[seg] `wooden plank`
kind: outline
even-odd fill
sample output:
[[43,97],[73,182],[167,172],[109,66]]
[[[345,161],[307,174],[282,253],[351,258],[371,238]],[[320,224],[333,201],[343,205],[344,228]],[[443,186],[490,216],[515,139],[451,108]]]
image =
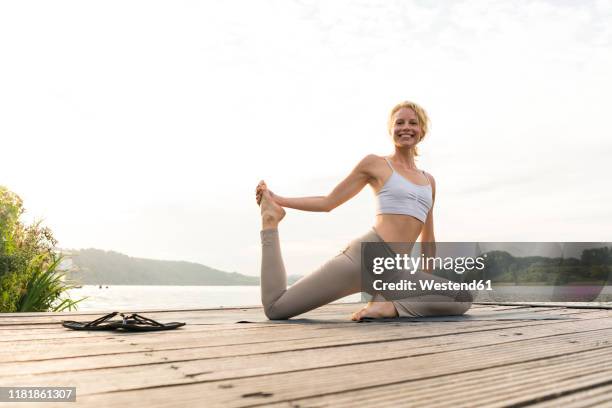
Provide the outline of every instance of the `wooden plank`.
[[[28,335],[36,337],[39,327],[48,330],[52,328],[57,329],[57,333],[62,333],[66,334],[60,338],[73,336],[78,337],[83,337],[84,332],[71,332],[60,325],[61,321],[46,324],[38,323],[39,325],[32,326],[29,322],[14,322],[10,328],[4,327],[2,330],[3,336],[1,341],[10,341],[15,340],[9,336],[15,334],[19,335],[19,339],[25,339]],[[198,325],[208,329],[213,324],[200,324],[203,322],[209,322],[209,316],[194,315],[190,316],[181,315],[181,316],[156,316],[150,316],[163,322],[172,321],[187,321],[188,326]],[[259,323],[250,323],[249,326],[235,325],[236,328],[252,327],[253,324],[259,324],[272,325],[301,323],[303,319],[295,319],[281,322],[275,321],[262,320],[256,315],[257,319],[251,320]],[[489,310],[470,313],[470,317],[477,319],[480,316],[488,316],[496,312]],[[243,315],[228,323],[224,323],[230,327],[234,325],[236,321],[245,320]],[[572,314],[576,314],[581,312],[574,311],[570,312],[565,311],[559,313]],[[353,324],[353,322],[347,319],[340,322]],[[498,315],[501,316],[512,311],[506,311]],[[308,317],[320,316],[312,314]],[[334,326],[339,322],[333,322]],[[89,321],[82,319],[78,321]],[[217,325],[212,329],[216,330]],[[218,325],[223,323],[215,323]],[[22,331],[27,329],[27,332]],[[228,320],[226,316],[224,319]]]
[[486,306],[489,305],[498,305],[502,306],[504,305],[511,306],[522,305],[534,307],[551,307],[560,306],[568,308],[589,309],[612,309],[612,302],[478,302],[477,304]]
[[[262,320],[266,320],[262,307],[244,307],[246,308],[208,309],[171,310],[163,311],[133,311],[137,313],[146,314],[154,319],[190,319],[203,320],[212,319],[216,322],[232,322],[237,316],[239,321],[247,317]],[[11,325],[60,323],[64,320],[88,321],[94,318],[103,316],[106,312],[60,312],[56,313],[42,312],[40,313],[6,313],[0,314],[0,326]],[[345,304],[331,304],[321,308],[315,309],[297,317],[313,318],[321,316],[337,315],[338,318],[349,318],[351,313],[363,307],[363,303],[349,303]],[[498,307],[493,306],[473,306],[469,311],[492,310],[507,310],[507,307]],[[514,306],[509,309],[516,309],[523,308],[522,306]],[[561,309],[559,306],[554,309]]]
[[[597,350],[576,355],[564,356],[513,365],[423,379],[399,383],[378,387],[367,387],[328,395],[290,401],[294,406],[317,406],[352,407],[356,401],[365,406],[430,406],[441,407],[474,406],[517,406],[531,400],[548,398],[552,400],[561,393],[599,384],[612,378],[610,370],[603,372],[601,362],[610,352],[603,350]],[[285,402],[267,406],[287,406]]]
[[[425,324],[418,321],[400,322],[390,320],[385,322],[358,324],[351,322],[329,325],[310,324],[266,325],[239,324],[233,325],[222,325],[212,328],[190,325],[175,331],[166,332],[136,333],[106,332],[77,332],[64,329],[65,334],[77,337],[68,342],[58,333],[58,338],[53,337],[48,339],[23,339],[16,344],[11,344],[11,350],[4,350],[6,359],[16,351],[27,353],[32,348],[37,350],[41,344],[46,345],[45,350],[51,350],[58,345],[63,351],[73,346],[75,351],[86,346],[88,353],[92,353],[91,345],[101,345],[107,347],[101,340],[108,340],[114,343],[121,343],[130,340],[138,341],[144,343],[172,343],[176,340],[183,342],[195,338],[202,340],[209,339],[213,342],[223,336],[225,331],[231,331],[232,343],[251,342],[255,330],[259,339],[269,335],[274,339],[295,339],[306,333],[310,335],[314,334],[319,337],[328,336],[336,332],[351,334],[363,332],[370,334],[379,331],[387,331],[387,327],[392,327],[395,331],[387,332],[393,335],[399,333],[403,335],[406,326],[414,326],[419,328],[418,335],[433,333],[440,335],[450,332],[465,331],[476,329],[494,329],[500,327],[521,327],[525,325],[536,325],[563,322],[568,320],[507,321],[429,322]],[[596,311],[591,311],[581,315],[580,320],[588,318],[604,318],[610,315],[606,312]],[[269,332],[269,328],[284,329]],[[237,327],[243,330],[236,332]]]
[[[294,399],[271,405],[265,392],[258,395],[246,394],[228,405],[222,405],[215,402],[212,394],[199,393],[195,385],[166,390],[161,400],[147,391],[141,393],[140,398],[127,401],[123,400],[121,393],[102,394],[77,397],[78,404],[70,404],[81,407],[114,405],[118,403],[127,407],[149,406],[160,407],[202,406],[205,397],[205,406],[248,406],[295,407],[353,407],[358,400],[360,406],[392,407],[401,406],[434,406],[438,407],[477,406],[503,406],[532,399],[537,394],[540,398],[591,386],[602,381],[602,375],[595,370],[599,363],[609,357],[609,350],[594,350],[582,354],[580,359],[570,356],[564,356],[479,371],[468,372],[376,387],[366,387],[323,396],[304,399]],[[610,396],[601,392],[595,394],[596,388],[589,391],[594,397],[586,402],[609,401]],[[583,407],[587,404],[574,403],[568,407]],[[487,401],[485,397],[495,396],[495,401]],[[553,406],[566,406],[558,403]],[[605,378],[610,378],[609,373]]]
[[[222,320],[212,321],[210,315],[200,315],[196,314],[172,316],[168,315],[150,315],[155,319],[163,322],[172,321],[185,321],[190,325],[197,325],[207,327],[223,324],[232,325],[239,321],[246,320],[250,317],[253,324],[277,325],[282,324],[298,324],[304,322],[304,319],[325,319],[320,322],[332,324],[343,323],[354,323],[348,319],[343,319],[335,311],[327,314],[310,312],[302,318],[293,319],[285,321],[270,321],[258,315],[251,316],[245,315],[236,316],[231,319],[227,315],[221,314]],[[514,308],[505,310],[486,309],[470,310],[466,317],[473,320],[495,317],[513,319],[516,313],[516,320],[521,320],[522,315],[532,314],[536,316],[552,311],[557,315],[572,315],[577,318],[591,311],[559,308],[533,309]],[[62,332],[69,332],[61,326],[61,321],[66,319],[62,318],[47,322],[33,322],[25,320],[20,321],[16,320],[2,328],[3,341],[12,340],[7,336],[12,333],[22,335],[35,334],[38,328],[49,330],[55,328]],[[331,321],[324,318],[340,317],[340,321]],[[81,318],[76,321],[90,321],[92,318]],[[27,329],[27,333],[22,332]]]
[[[20,375],[51,373],[140,365],[185,363],[182,367],[187,370],[189,364],[198,370],[202,360],[242,356],[247,356],[304,350],[318,354],[322,348],[331,348],[337,353],[350,346],[360,346],[358,361],[365,361],[363,355],[372,356],[373,361],[378,359],[384,349],[383,358],[406,355],[405,349],[418,349],[418,354],[436,353],[494,344],[500,344],[537,338],[587,332],[597,335],[612,327],[612,322],[601,319],[595,321],[563,322],[558,324],[541,327],[505,328],[499,328],[494,330],[450,333],[444,336],[426,337],[419,333],[408,334],[391,328],[378,336],[364,331],[347,336],[345,331],[339,329],[333,336],[292,339],[269,339],[256,343],[227,345],[221,343],[216,346],[192,347],[175,350],[160,350],[154,347],[154,351],[126,353],[120,355],[109,355],[77,357],[15,363],[0,363],[0,377],[13,377]],[[232,358],[223,364],[226,369],[236,363],[243,364],[248,360]],[[299,358],[313,364],[317,361],[301,353]],[[348,358],[342,357],[345,362],[352,361],[352,356]],[[269,358],[264,356],[262,361]]]
[[[45,339],[46,335],[42,335],[34,333],[25,333],[18,331],[13,331],[14,338],[3,330],[3,342],[13,342],[16,340],[21,340],[18,345],[13,345],[13,347],[27,347],[28,342],[35,342],[37,346],[43,343],[52,346],[54,340],[66,347],[65,340],[71,337],[79,338],[79,344],[90,342],[98,342],[98,338],[105,336],[111,338],[116,338],[118,332],[78,332],[58,327],[59,331],[56,335],[52,335]],[[160,335],[169,336],[177,336],[186,331],[209,331],[218,332],[222,330],[232,329],[251,330],[255,328],[264,328],[269,329],[283,327],[288,330],[293,327],[298,327],[302,330],[307,330],[311,329],[320,330],[342,327],[353,327],[356,323],[350,322],[330,325],[302,324],[298,322],[280,324],[269,322],[266,324],[232,324],[221,326],[212,327],[206,326],[201,326],[190,324],[176,331],[168,332],[148,333],[147,336],[153,338]],[[553,314],[561,316],[567,316],[571,315],[572,318],[586,318],[593,316],[590,311],[580,312],[558,311]],[[461,323],[463,323],[463,327],[471,328],[480,324],[477,320],[461,322],[434,322],[437,323],[444,323],[445,326]],[[397,321],[393,320],[384,323],[380,322],[366,324],[372,327]],[[412,322],[402,322],[394,324],[406,325]],[[547,312],[542,312],[538,315],[547,314]],[[427,323],[432,326],[432,321]],[[33,336],[29,340],[27,336]],[[498,323],[494,321],[490,323]]]
[[[61,332],[54,323],[67,317],[60,314],[40,314],[32,316],[7,316],[0,319],[4,349],[0,348],[0,376],[3,384],[28,385],[70,382],[79,387],[79,406],[122,402],[139,406],[152,395],[163,406],[181,406],[206,394],[206,402],[220,405],[257,405],[301,400],[305,403],[342,403],[343,399],[354,402],[357,394],[360,402],[371,398],[381,404],[397,404],[399,397],[424,405],[443,405],[445,401],[438,389],[442,380],[446,391],[467,404],[476,400],[495,405],[508,389],[523,398],[518,403],[544,401],[574,393],[588,392],[604,386],[610,373],[601,369],[601,361],[610,360],[611,346],[606,340],[612,333],[612,316],[609,310],[587,310],[558,307],[536,308],[521,306],[477,305],[469,311],[472,319],[393,321],[359,324],[345,320],[361,304],[339,304],[320,308],[289,321],[268,322],[260,308],[225,310],[186,310],[157,312],[154,317],[164,321],[189,319],[189,325],[178,331],[138,334]],[[532,387],[540,378],[551,379],[546,365],[556,364],[549,387]],[[379,390],[401,386],[411,392],[407,394],[398,389],[388,402]],[[164,392],[181,394],[177,399],[159,398]],[[529,320],[540,317],[559,318],[565,316],[573,320]],[[234,324],[246,316],[256,324]],[[533,368],[526,373],[516,367],[529,365]],[[490,391],[487,395],[479,395],[481,385]],[[304,385],[298,388],[286,384],[286,380]],[[541,369],[539,377],[532,374]]]
[[[141,333],[116,333],[112,335],[92,332],[88,338],[82,338],[77,341],[67,343],[61,340],[37,341],[25,341],[10,345],[10,349],[0,350],[0,361],[23,361],[98,355],[115,355],[121,353],[214,346],[234,344],[254,344],[274,340],[294,340],[311,338],[323,340],[337,332],[345,342],[359,342],[351,339],[361,333],[374,341],[388,338],[437,336],[476,330],[494,330],[498,328],[535,326],[543,324],[553,324],[561,321],[555,320],[543,320],[543,321],[499,323],[490,321],[465,323],[461,322],[433,322],[426,324],[409,322],[405,323],[394,322],[362,324],[350,323],[343,327],[332,327],[316,325],[287,325],[287,331],[283,332],[273,331],[265,335],[258,329],[257,340],[253,340],[254,332],[245,330],[237,333],[233,332],[229,341],[223,331],[196,332],[192,337],[187,335],[190,329],[165,332]],[[592,311],[587,314],[593,317],[607,316],[607,311]]]
[[[446,375],[450,371],[461,372],[466,370],[507,364],[599,348],[609,348],[612,357],[612,343],[602,342],[600,338],[612,338],[612,327],[600,331],[554,335],[542,338],[497,340],[505,346],[491,345],[469,346],[448,351],[446,343],[438,350],[429,350],[424,353],[418,351],[419,344],[427,344],[425,339],[381,343],[375,341],[343,348],[334,347],[332,352],[323,352],[319,349],[296,350],[259,355],[242,356],[238,359],[234,357],[151,365],[92,370],[77,372],[67,371],[58,373],[7,377],[2,380],[5,385],[32,384],[72,384],[80,388],[80,395],[106,392],[122,389],[145,388],[171,384],[186,384],[192,382],[216,382],[233,378],[245,383],[253,382],[259,386],[264,382],[269,387],[274,382],[272,377],[281,373],[292,378],[292,382],[312,381],[311,376],[319,377],[322,382],[319,386],[330,390],[345,387],[343,377],[347,375],[352,378],[351,374],[369,372],[378,373],[376,379],[359,379],[366,384],[373,381],[384,385],[388,378],[392,381],[415,379],[415,374],[412,370],[401,373],[396,372],[390,373],[395,364],[415,365],[430,375]],[[290,389],[276,390],[276,394],[289,393]],[[474,360],[474,352],[485,360]],[[455,338],[460,342],[461,335]]]
[[593,388],[589,388],[585,390],[564,394],[560,391],[558,397],[545,400],[541,402],[534,402],[530,407],[541,408],[557,408],[561,406],[565,408],[590,407],[612,407],[612,384],[607,384],[609,385],[600,386]]
[[[251,406],[276,402],[287,402],[315,396],[342,392],[347,393],[357,389],[378,387],[422,379],[476,372],[477,371],[523,363],[550,366],[553,357],[565,358],[569,361],[576,361],[579,354],[583,357],[588,356],[591,351],[599,362],[612,359],[612,346],[605,347],[566,345],[550,342],[546,348],[538,347],[539,340],[516,347],[512,347],[508,350],[488,351],[480,348],[476,354],[472,350],[443,353],[439,355],[414,357],[409,360],[397,359],[388,361],[362,364],[348,368],[344,366],[253,377],[229,379],[225,381],[204,382],[174,386],[168,386],[173,379],[169,372],[162,376],[165,386],[93,395],[83,395],[80,399],[86,407],[112,402],[124,406],[137,406],[145,403],[160,407],[188,405],[205,395],[208,406]],[[130,386],[118,381],[113,385],[118,390],[124,390]],[[593,378],[589,376],[588,381],[595,381],[602,376],[598,374]],[[74,378],[66,381],[74,383]],[[433,386],[429,391],[437,389]]]

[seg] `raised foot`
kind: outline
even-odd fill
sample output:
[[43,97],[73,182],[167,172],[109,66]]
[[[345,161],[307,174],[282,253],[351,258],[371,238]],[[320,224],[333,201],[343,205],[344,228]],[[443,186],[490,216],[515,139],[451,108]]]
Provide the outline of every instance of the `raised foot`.
[[399,316],[395,307],[392,302],[370,302],[360,310],[352,314],[351,320],[356,321],[362,320],[364,318],[372,318],[376,319],[383,318],[391,318]]
[[276,228],[279,222],[283,219],[286,214],[285,210],[272,199],[270,193],[267,189],[263,189],[261,193],[261,199],[260,204],[262,221],[262,225],[263,229]]

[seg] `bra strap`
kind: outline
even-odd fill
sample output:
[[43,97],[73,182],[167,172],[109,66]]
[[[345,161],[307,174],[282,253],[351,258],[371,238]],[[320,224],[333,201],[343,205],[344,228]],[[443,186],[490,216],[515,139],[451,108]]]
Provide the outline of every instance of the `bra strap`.
[[395,172],[395,170],[391,164],[389,159],[386,157],[384,157],[385,160],[393,172],[394,170]]
[[424,170],[422,170],[423,175],[425,176],[428,181],[430,186],[433,186],[432,182],[430,178]]

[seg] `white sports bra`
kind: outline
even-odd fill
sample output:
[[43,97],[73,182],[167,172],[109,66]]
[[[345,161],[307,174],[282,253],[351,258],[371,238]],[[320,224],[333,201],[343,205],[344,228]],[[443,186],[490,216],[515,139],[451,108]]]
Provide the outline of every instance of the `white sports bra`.
[[392,174],[385,183],[381,190],[377,194],[377,214],[396,214],[413,216],[425,224],[427,215],[433,204],[432,189],[431,184],[423,185],[419,185],[410,181],[395,171],[388,158],[385,159],[392,170]]

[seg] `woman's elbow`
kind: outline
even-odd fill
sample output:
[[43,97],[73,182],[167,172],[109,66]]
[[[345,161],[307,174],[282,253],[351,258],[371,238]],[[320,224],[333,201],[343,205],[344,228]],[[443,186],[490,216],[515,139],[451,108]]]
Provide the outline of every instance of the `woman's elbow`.
[[325,198],[323,201],[321,209],[322,212],[330,212],[338,206],[338,204],[332,201],[329,197],[325,197]]

